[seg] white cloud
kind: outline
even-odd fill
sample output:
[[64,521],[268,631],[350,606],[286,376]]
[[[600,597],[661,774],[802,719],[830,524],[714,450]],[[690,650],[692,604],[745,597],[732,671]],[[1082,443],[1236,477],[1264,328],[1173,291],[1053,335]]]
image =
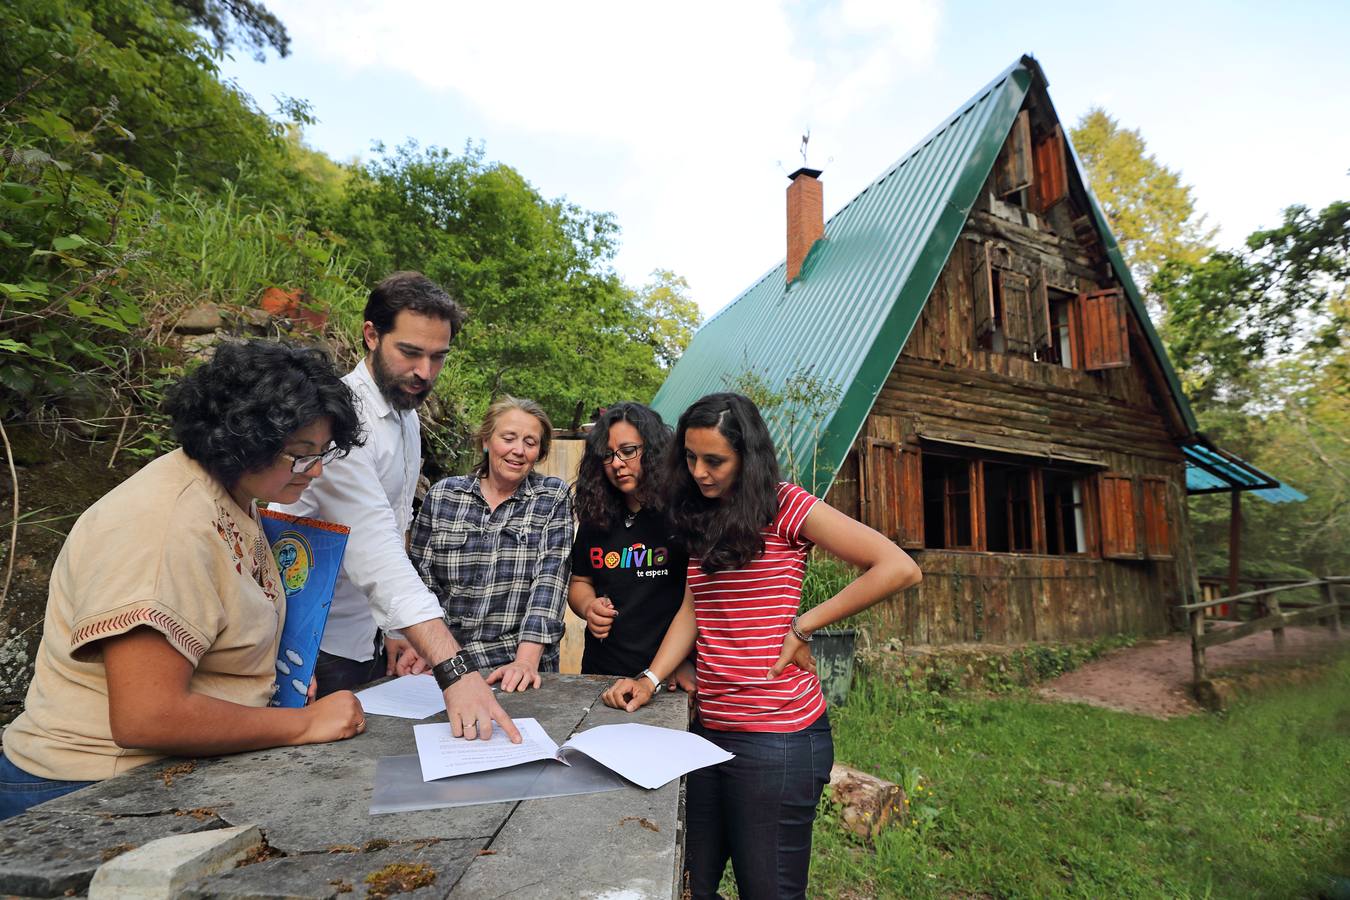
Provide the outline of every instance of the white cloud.
[[[897,75],[932,63],[941,11],[939,0],[833,0],[827,4],[781,0],[691,1],[660,4],[615,0],[581,3],[534,2],[465,5],[425,0],[360,5],[329,0],[277,0],[271,5],[287,25],[296,48],[323,64],[377,79],[396,73],[459,98],[502,129],[551,142],[607,147],[627,161],[626,172],[616,173],[614,199],[588,197],[588,206],[615,211],[625,231],[620,266],[629,282],[643,279],[649,260],[686,274],[707,309],[717,308],[743,286],[729,279],[755,277],[782,254],[782,202],[765,202],[764,182],[798,166],[797,148],[802,131],[812,129],[811,164],[823,166],[832,145],[843,145],[849,124],[895,87]],[[417,124],[423,143],[446,143],[433,120]],[[726,248],[735,242],[752,260],[728,262]],[[509,159],[515,164],[530,178],[528,159]],[[697,168],[697,186],[686,176]]]

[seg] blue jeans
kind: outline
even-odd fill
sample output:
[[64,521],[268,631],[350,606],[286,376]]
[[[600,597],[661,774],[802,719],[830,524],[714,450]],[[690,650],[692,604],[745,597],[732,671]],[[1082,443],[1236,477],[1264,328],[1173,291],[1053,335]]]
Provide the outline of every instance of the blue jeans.
[[30,774],[16,766],[4,755],[0,753],[0,821],[19,814],[36,805],[97,783],[93,781],[65,781],[44,778]]
[[696,723],[691,730],[735,755],[731,761],[690,772],[686,785],[686,868],[692,898],[714,898],[728,857],[732,863],[741,900],[805,897],[809,870],[812,831],[817,805],[833,764],[833,747],[828,714],[824,714],[801,731],[789,733],[757,733],[717,731]]

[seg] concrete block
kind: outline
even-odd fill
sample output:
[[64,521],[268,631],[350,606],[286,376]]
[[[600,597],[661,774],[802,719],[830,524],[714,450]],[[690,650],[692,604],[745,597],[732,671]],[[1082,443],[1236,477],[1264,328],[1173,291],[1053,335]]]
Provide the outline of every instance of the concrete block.
[[90,900],[169,900],[180,895],[184,886],[232,866],[263,841],[262,834],[256,825],[245,825],[159,839],[118,856],[101,866],[93,876],[88,893]]
[[[0,894],[42,897],[84,892],[99,866],[118,855],[161,838],[222,828],[220,818],[205,812],[178,815],[172,812],[131,816],[72,813],[53,809],[51,801],[0,823]],[[120,779],[115,778],[58,799],[66,801]]]

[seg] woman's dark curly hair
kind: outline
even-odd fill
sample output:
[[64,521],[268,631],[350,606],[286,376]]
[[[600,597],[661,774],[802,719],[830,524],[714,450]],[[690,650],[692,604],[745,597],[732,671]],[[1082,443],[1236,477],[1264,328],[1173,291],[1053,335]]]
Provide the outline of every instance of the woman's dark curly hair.
[[635,497],[644,509],[661,510],[664,506],[664,493],[662,486],[666,458],[671,442],[671,430],[654,410],[636,402],[621,402],[608,407],[595,423],[586,440],[586,451],[579,466],[575,490],[575,509],[580,522],[604,529],[615,527],[626,510],[623,494],[606,477],[603,455],[608,451],[610,429],[615,423],[624,422],[636,428],[642,443],[641,472]]
[[[685,411],[679,419],[667,466],[668,486],[668,517],[676,537],[699,559],[702,570],[708,574],[743,567],[765,550],[761,531],[778,513],[779,465],[769,431],[753,401],[737,393],[717,393],[704,396]],[[739,474],[729,493],[714,499],[705,499],[691,475],[685,457],[685,435],[690,428],[716,428],[740,456]]]
[[276,460],[290,434],[324,416],[331,420],[333,442],[344,454],[361,443],[361,428],[351,392],[323,351],[267,341],[220,344],[211,360],[198,367],[170,389],[164,406],[172,419],[173,432],[187,454],[230,490],[244,473],[264,468]]

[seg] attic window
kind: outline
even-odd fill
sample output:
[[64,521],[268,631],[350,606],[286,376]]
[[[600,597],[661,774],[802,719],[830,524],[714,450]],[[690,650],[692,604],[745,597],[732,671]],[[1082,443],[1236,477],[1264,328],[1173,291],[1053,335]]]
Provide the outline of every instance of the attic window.
[[1075,368],[1075,353],[1079,342],[1075,312],[1075,295],[1051,289],[1047,293],[1047,310],[1050,328],[1047,346],[1042,350],[1038,350],[1038,359],[1067,368]]
[[1033,264],[1015,257],[1005,246],[988,240],[972,247],[971,291],[974,302],[975,337],[978,348],[992,352],[1018,354],[1067,368],[1079,368],[1091,371],[1129,366],[1129,318],[1123,290],[1119,287],[1076,294],[1063,290],[1065,275],[1042,264]]
[[995,165],[995,193],[1000,199],[1023,207],[1027,207],[1025,190],[1032,185],[1033,177],[1032,147],[1029,111],[1023,110],[1017,116],[1009,136],[1002,149]]

